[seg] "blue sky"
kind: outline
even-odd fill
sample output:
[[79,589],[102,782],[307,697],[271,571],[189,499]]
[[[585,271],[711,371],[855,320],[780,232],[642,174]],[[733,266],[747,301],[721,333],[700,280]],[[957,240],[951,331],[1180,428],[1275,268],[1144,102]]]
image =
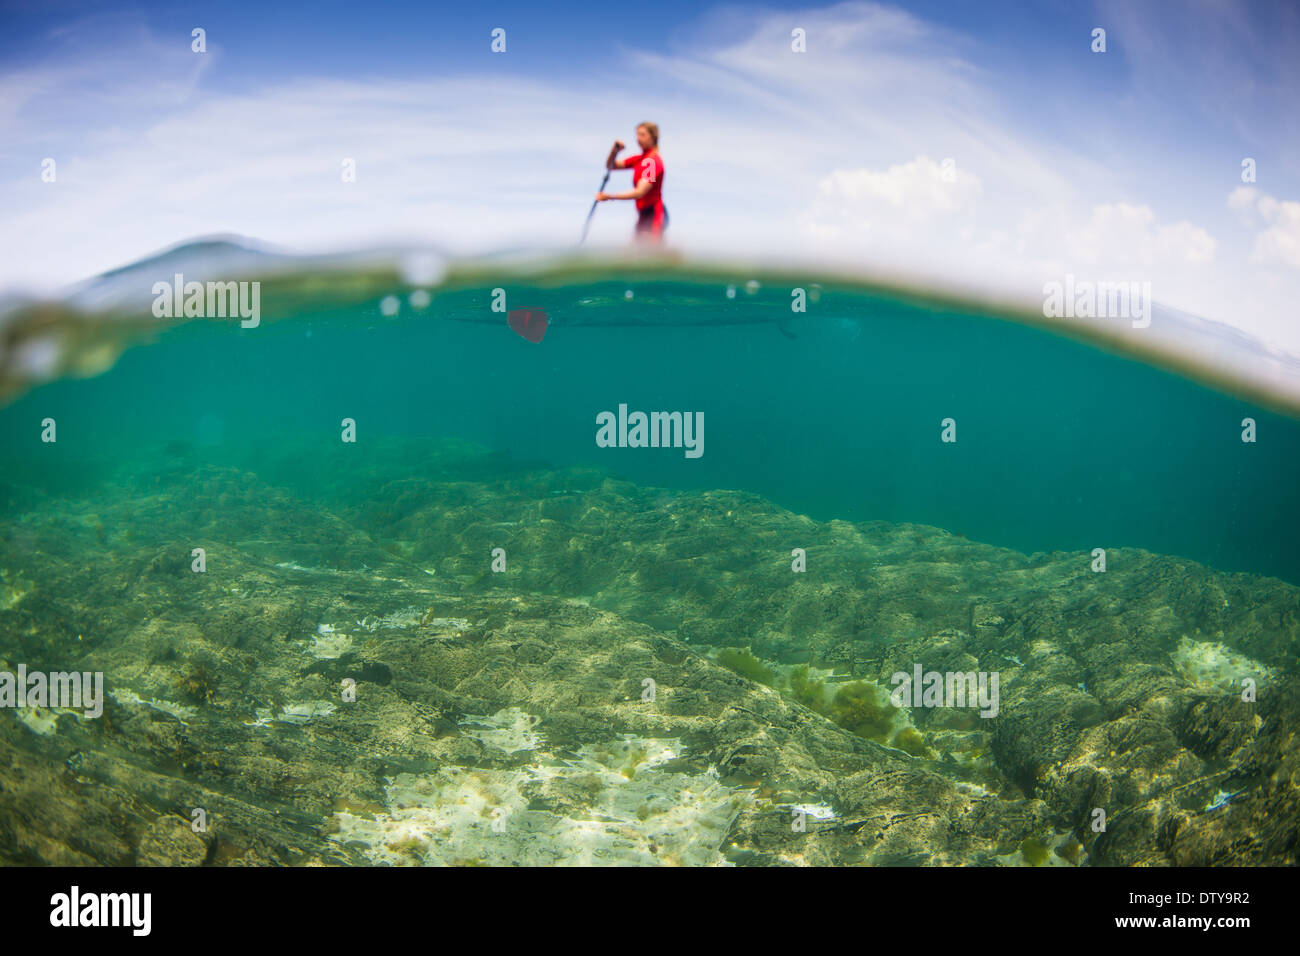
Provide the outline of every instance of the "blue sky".
[[[1292,306],[1300,292],[1300,4],[1225,0],[772,5],[509,3],[8,3],[0,2],[0,286],[51,288],[197,235],[231,231],[306,251],[413,240],[467,252],[517,245],[565,246],[579,228],[611,139],[630,139],[641,118],[661,123],[673,243],[693,254],[749,254],[917,274],[1025,293],[1060,275],[1151,280],[1156,299],[1233,325],[1300,353]],[[632,212],[612,204],[599,210],[591,241],[612,246],[627,241]],[[1239,164],[1248,156],[1257,162],[1258,182],[1242,183]],[[190,29],[207,30],[207,53],[190,51]],[[492,28],[507,30],[507,53],[489,51]],[[807,30],[807,54],[790,51],[790,31]],[[1104,55],[1089,50],[1094,26],[1108,31]],[[356,160],[357,183],[340,183],[339,163]],[[41,182],[41,163],[56,160],[57,182]]]
[[[227,52],[232,72],[267,79],[301,73],[382,72],[394,75],[418,75],[430,71],[449,72],[490,65],[490,69],[559,69],[580,75],[592,62],[616,57],[619,43],[657,50],[690,43],[694,33],[713,22],[782,8],[768,5],[715,5],[669,0],[652,5],[650,16],[634,3],[597,5],[589,2],[487,2],[467,4],[392,2],[367,6],[341,0],[307,3],[62,2],[0,3],[7,29],[0,37],[0,55],[6,63],[37,62],[58,53],[62,41],[53,35],[80,20],[144,24],[158,33],[187,32],[199,24],[215,35],[240,38]],[[1077,3],[992,0],[976,4],[931,0],[897,5],[925,19],[945,23],[996,48],[1014,51],[1042,50],[1041,62],[1050,62],[1070,47],[1070,32],[1093,27],[1089,6]],[[466,43],[466,37],[484,34],[495,26],[506,26],[519,42],[512,58],[489,64],[487,46]]]

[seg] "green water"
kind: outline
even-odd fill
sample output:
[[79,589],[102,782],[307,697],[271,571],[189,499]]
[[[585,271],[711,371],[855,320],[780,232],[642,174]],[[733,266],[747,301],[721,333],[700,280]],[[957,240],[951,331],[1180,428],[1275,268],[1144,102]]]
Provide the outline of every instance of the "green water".
[[[486,289],[447,292],[427,309],[384,318],[374,303],[340,313],[296,314],[286,321],[246,331],[228,323],[199,322],[166,331],[152,347],[129,350],[109,375],[41,387],[0,412],[0,435],[7,456],[57,484],[86,456],[133,462],[146,471],[160,441],[186,441],[201,460],[258,465],[248,449],[294,442],[303,457],[301,482],[326,482],[309,459],[339,446],[343,418],[358,423],[353,458],[363,464],[368,440],[382,436],[445,437],[474,441],[513,459],[603,468],[638,483],[685,489],[741,488],[818,519],[920,522],[1026,553],[1125,546],[1184,556],[1227,570],[1257,572],[1300,583],[1299,423],[1164,371],[1016,323],[908,305],[881,297],[828,292],[805,315],[789,315],[787,287],[738,292],[747,311],[738,316],[722,285],[623,280],[566,288],[505,287],[509,306],[544,308],[556,323],[540,345],[510,334]],[[702,412],[706,426],[704,454],[689,460],[680,451],[596,447],[596,414],[624,404],[631,410]],[[49,415],[58,422],[58,447],[41,445],[40,422]],[[1256,419],[1258,441],[1243,443],[1241,420]],[[942,421],[954,420],[956,442],[941,441]],[[716,325],[772,315],[782,323]],[[345,493],[346,473],[327,480]]]
[[[772,273],[715,279],[684,271],[608,269],[580,276],[447,282],[416,308],[407,285],[369,273],[302,278],[273,289],[258,328],[218,319],[154,327],[149,342],[100,348],[102,373],[13,389],[0,417],[0,668],[102,671],[109,694],[103,719],[52,709],[0,712],[0,751],[23,783],[0,796],[9,864],[830,864],[1127,865],[1293,863],[1297,792],[1277,772],[1293,763],[1300,647],[1300,421],[1175,373],[979,306],[824,280],[804,312],[791,312],[791,282]],[[984,711],[886,702],[892,676],[914,669],[1001,674],[1000,699]],[[681,447],[600,447],[597,416],[623,407],[703,421],[698,457]],[[540,344],[516,336],[492,305],[503,293],[509,309],[545,309],[552,324]],[[210,831],[188,827],[197,806],[213,817]],[[1156,838],[1177,815],[1178,839]],[[77,837],[85,817],[108,821]]]

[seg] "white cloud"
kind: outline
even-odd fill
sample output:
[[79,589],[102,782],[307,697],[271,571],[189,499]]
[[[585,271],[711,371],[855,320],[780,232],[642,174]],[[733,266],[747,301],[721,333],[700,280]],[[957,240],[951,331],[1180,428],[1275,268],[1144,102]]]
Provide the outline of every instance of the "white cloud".
[[1234,190],[1228,197],[1228,206],[1241,215],[1244,221],[1253,226],[1268,224],[1255,238],[1252,255],[1255,261],[1268,266],[1279,265],[1300,270],[1300,202],[1280,200],[1253,187],[1242,186]]
[[1272,218],[1275,223],[1257,237],[1254,252],[1256,258],[1265,263],[1279,263],[1300,270],[1300,203],[1288,201],[1278,203]]
[[[382,77],[260,82],[240,76],[237,93],[213,88],[225,77],[214,53],[206,61],[145,36],[80,48],[75,60],[0,75],[0,286],[71,282],[199,234],[234,232],[305,251],[351,248],[384,241],[425,241],[461,252],[524,246],[572,247],[599,181],[607,145],[645,117],[661,123],[672,242],[689,253],[785,255],[836,266],[908,270],[1038,296],[1044,278],[1071,272],[1150,277],[1160,301],[1228,322],[1300,351],[1290,306],[1300,295],[1294,275],[1275,276],[1277,263],[1297,263],[1296,204],[1245,194],[1213,209],[1136,194],[1158,169],[1162,183],[1180,175],[1179,142],[1164,155],[1153,142],[1103,154],[1009,113],[1009,82],[963,59],[973,43],[899,10],[855,2],[813,12],[748,14],[693,32],[699,47],[666,55],[630,51],[616,69],[591,69],[582,81],[487,74],[402,80]],[[606,204],[597,211],[589,243],[623,244],[633,227],[628,204]],[[1261,217],[1262,233],[1236,237],[1234,213]],[[808,53],[790,53],[791,26],[807,29]],[[339,165],[346,156],[357,159],[358,182],[342,184]],[[57,158],[59,182],[40,183],[40,160]],[[954,158],[952,182],[943,177],[946,157]]]
[[1094,207],[1088,220],[1066,236],[1066,247],[1072,262],[1079,266],[1115,268],[1120,267],[1149,269],[1162,266],[1201,265],[1213,261],[1216,243],[1206,230],[1185,221],[1157,225],[1155,212],[1148,206],[1118,202],[1100,204]]
[[1259,194],[1259,190],[1251,186],[1239,186],[1229,194],[1228,201],[1229,208],[1240,214],[1244,221],[1248,221],[1255,208]]
[[982,191],[977,176],[957,168],[951,159],[942,164],[926,156],[920,156],[908,162],[894,165],[882,173],[863,168],[835,170],[820,181],[818,188],[818,207],[813,220],[829,217],[874,229],[885,223],[896,223],[902,218],[912,223],[924,222],[971,207]]

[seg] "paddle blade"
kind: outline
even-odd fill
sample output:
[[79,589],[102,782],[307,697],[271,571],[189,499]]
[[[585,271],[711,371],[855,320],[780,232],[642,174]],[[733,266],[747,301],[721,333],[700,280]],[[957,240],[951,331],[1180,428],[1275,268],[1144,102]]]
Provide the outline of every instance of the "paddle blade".
[[546,313],[539,309],[520,309],[509,311],[507,316],[508,324],[514,332],[530,342],[539,343],[545,335],[548,325],[548,319]]

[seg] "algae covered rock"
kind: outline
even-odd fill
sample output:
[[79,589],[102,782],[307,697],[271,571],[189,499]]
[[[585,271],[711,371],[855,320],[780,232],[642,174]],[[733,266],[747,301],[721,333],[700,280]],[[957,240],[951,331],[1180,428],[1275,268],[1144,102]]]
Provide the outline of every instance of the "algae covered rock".
[[[179,464],[144,483],[132,476],[64,499],[46,495],[32,513],[0,519],[0,536],[11,542],[0,595],[1,670],[26,665],[105,674],[103,716],[50,707],[37,724],[0,709],[0,757],[11,770],[0,793],[0,861],[25,864],[296,865],[310,864],[1167,865],[1294,864],[1296,857],[1299,590],[1272,580],[1220,573],[1180,559],[1115,548],[1106,575],[1088,573],[1087,554],[1020,555],[918,525],[811,521],[749,494],[645,489],[589,469],[532,470],[453,446],[444,454],[397,445],[363,477],[312,473],[312,494],[241,469]],[[982,709],[942,697],[899,704],[893,693],[917,670],[942,678],[997,675],[997,699]],[[206,549],[207,571],[190,566],[196,540]],[[809,555],[808,571],[792,571],[794,548]],[[410,477],[412,455],[429,477]],[[95,514],[102,536],[78,516]],[[99,572],[85,576],[88,548]]]

